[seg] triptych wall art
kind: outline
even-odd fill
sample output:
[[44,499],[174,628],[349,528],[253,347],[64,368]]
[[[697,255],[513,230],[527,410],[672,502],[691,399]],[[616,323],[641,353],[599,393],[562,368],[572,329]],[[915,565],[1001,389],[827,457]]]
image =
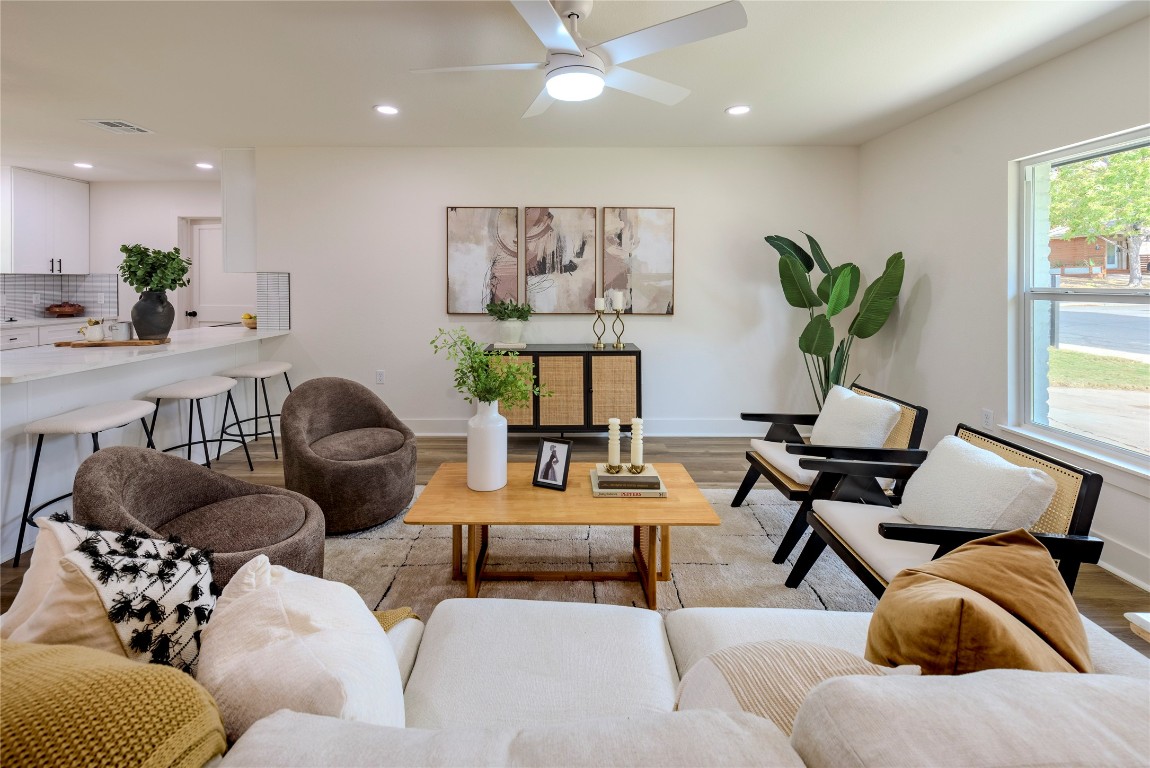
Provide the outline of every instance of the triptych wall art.
[[[595,207],[524,207],[522,271],[520,267],[518,207],[452,207],[447,209],[447,312],[451,314],[483,314],[489,302],[510,299],[529,304],[537,314],[593,314],[595,297],[610,291],[623,291],[626,314],[674,314],[674,208],[602,207],[602,238],[597,261],[596,252],[598,224]],[[521,294],[519,275],[523,275]]]

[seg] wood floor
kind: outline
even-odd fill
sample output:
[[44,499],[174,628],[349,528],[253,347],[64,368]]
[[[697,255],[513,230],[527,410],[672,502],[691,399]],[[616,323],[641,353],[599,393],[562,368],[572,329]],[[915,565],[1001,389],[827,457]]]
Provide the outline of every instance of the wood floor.
[[[647,438],[644,443],[646,459],[651,462],[674,462],[683,464],[700,487],[736,488],[746,472],[746,440],[742,438],[692,438]],[[1096,566],[1083,565],[1073,596],[1082,613],[1145,655],[1150,656],[1150,644],[1133,634],[1122,614],[1133,611],[1150,613],[1150,594]],[[250,445],[255,471],[249,472],[242,450],[233,450],[212,466],[220,472],[257,483],[283,487],[282,461],[273,457],[271,441],[266,437]],[[417,483],[425,484],[442,462],[466,460],[466,440],[461,437],[421,437],[419,441]],[[601,435],[568,435],[573,440],[572,461],[602,461],[606,454],[606,437]],[[6,610],[18,588],[29,559],[25,556],[19,569],[7,563],[0,567],[0,610]],[[515,462],[535,462],[538,445],[538,436],[510,435],[509,440],[509,460]]]

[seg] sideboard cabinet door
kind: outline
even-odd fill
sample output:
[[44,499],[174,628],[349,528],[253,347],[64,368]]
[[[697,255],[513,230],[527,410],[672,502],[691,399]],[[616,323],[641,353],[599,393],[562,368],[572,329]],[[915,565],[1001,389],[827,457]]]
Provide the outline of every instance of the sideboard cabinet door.
[[619,418],[623,424],[628,424],[631,419],[639,416],[638,356],[629,354],[593,354],[591,358],[591,426],[606,426],[609,418]]

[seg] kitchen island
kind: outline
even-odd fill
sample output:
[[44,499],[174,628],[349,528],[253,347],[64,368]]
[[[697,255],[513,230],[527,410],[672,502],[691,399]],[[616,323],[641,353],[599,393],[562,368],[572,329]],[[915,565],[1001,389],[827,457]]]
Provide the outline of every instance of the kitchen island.
[[[127,347],[31,347],[0,352],[0,463],[2,518],[0,525],[0,555],[5,561],[13,558],[36,438],[23,433],[25,423],[92,404],[114,400],[139,399],[151,389],[185,379],[211,375],[226,368],[275,356],[276,338],[288,336],[289,331],[255,330],[231,326],[172,331],[170,344]],[[32,506],[69,491],[78,464],[91,453],[91,437],[58,435],[46,438]],[[187,441],[188,402],[162,402],[156,430],[156,445],[162,448]],[[100,434],[100,446],[147,444],[141,426],[136,422],[121,429],[110,430]],[[204,400],[204,414],[210,437],[218,433],[223,412],[223,398]],[[233,393],[242,419],[252,416],[251,387],[237,387]],[[69,498],[43,511],[41,515],[71,509]],[[25,549],[35,540],[31,528],[25,538]],[[273,401],[286,395],[286,390],[271,393]],[[238,447],[238,443],[224,443],[224,451]],[[202,456],[194,455],[192,459],[202,463]]]

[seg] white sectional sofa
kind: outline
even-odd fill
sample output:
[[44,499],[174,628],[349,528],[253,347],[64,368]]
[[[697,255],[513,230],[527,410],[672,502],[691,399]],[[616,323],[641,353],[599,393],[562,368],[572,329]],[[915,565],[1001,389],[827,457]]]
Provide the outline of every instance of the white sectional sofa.
[[389,631],[404,686],[404,729],[281,710],[254,723],[222,758],[221,766],[517,765],[615,765],[946,766],[1092,765],[1143,766],[1150,764],[1150,660],[1084,618],[1095,674],[1073,674],[994,670],[953,677],[933,676],[838,677],[816,686],[801,704],[790,738],[767,718],[713,709],[674,711],[679,680],[695,664],[718,649],[762,640],[787,639],[819,643],[863,655],[870,614],[750,608],[682,608],[664,617],[654,611],[605,605],[485,599],[451,599],[439,604],[424,626],[410,618]]

